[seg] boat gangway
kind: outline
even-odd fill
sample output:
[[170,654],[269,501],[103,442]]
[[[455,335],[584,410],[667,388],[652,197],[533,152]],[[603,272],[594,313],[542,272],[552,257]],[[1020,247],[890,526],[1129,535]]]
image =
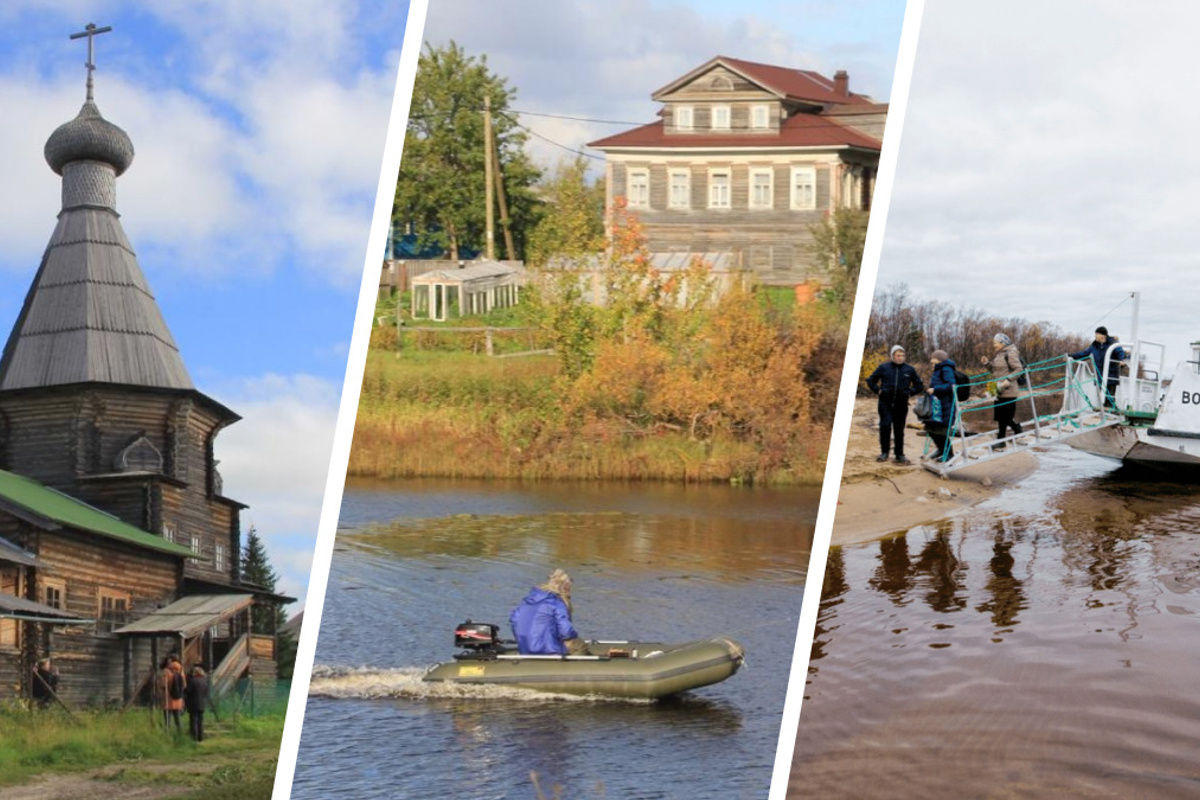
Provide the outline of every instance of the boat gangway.
[[[972,433],[963,422],[963,414],[991,408],[996,399],[985,392],[996,389],[989,376],[971,382],[973,395],[985,390],[984,396],[957,402],[949,437],[955,454],[948,462],[934,458],[932,440],[927,440],[921,463],[924,468],[945,477],[959,470],[1007,456],[1064,441],[1090,432],[1124,423],[1128,414],[1104,402],[1105,389],[1090,358],[1075,360],[1065,355],[1026,366],[1023,372],[1027,386],[1020,387],[1017,399],[1019,417],[1026,410],[1031,418],[1022,422],[1023,432],[998,439],[996,430]],[[1046,409],[1056,407],[1057,411],[1045,413]]]

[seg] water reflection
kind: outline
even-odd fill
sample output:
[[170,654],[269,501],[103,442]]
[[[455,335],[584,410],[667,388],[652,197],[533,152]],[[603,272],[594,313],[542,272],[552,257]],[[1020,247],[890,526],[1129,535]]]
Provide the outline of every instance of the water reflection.
[[1193,485],[1151,483],[1120,473],[1077,480],[1066,491],[1051,489],[1064,475],[1042,476],[1025,496],[1014,492],[965,518],[916,528],[874,543],[830,551],[790,785],[790,795],[861,798],[903,796],[939,797],[994,796],[998,789],[1013,796],[1200,796],[1200,716],[1193,678],[1200,647],[1194,628],[1200,613],[1200,491]]

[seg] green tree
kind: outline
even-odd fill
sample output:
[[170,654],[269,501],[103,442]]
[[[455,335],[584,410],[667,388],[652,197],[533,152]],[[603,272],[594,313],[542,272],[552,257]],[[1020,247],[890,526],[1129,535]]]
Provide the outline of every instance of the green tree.
[[580,155],[573,160],[560,162],[551,176],[541,184],[540,192],[545,204],[541,218],[530,234],[526,257],[532,267],[542,266],[553,257],[573,259],[604,251],[605,245],[604,214],[605,197],[604,184],[600,181],[588,182],[586,160]]
[[[278,576],[271,565],[265,546],[253,524],[248,531],[245,544],[243,548],[241,570],[243,581],[275,594],[278,580]],[[256,603],[252,612],[252,629],[254,633],[267,634],[273,633],[287,621],[286,613],[279,604],[261,605]]]
[[[400,228],[415,231],[423,243],[436,243],[446,248],[451,259],[458,259],[460,247],[485,248],[485,168],[483,112],[485,97],[490,97],[495,135],[509,210],[509,226],[513,233],[518,258],[523,256],[526,233],[536,221],[539,206],[532,189],[539,173],[522,150],[526,137],[509,108],[516,95],[505,79],[487,70],[486,56],[469,56],[454,41],[442,49],[426,44],[419,61],[392,217]],[[502,230],[496,229],[496,242],[503,243]]]
[[863,254],[869,214],[866,210],[840,208],[810,229],[812,233],[811,253],[817,266],[831,279],[825,298],[834,305],[839,312],[847,316],[853,306]]

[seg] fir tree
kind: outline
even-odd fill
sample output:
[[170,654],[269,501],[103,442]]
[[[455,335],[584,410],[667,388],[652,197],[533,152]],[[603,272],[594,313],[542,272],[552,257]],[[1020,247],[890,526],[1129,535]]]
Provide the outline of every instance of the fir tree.
[[[265,547],[255,528],[252,524],[248,532],[242,556],[242,580],[273,593],[276,592],[278,576],[272,567]],[[265,634],[272,634],[287,621],[286,613],[280,604],[272,603],[268,605],[254,605],[252,628],[254,633]]]

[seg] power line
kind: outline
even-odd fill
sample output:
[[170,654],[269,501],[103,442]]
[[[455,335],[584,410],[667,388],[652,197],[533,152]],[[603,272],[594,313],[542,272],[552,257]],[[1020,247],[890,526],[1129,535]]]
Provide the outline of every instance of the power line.
[[602,156],[598,156],[564,145],[545,136],[524,125],[520,122],[503,111],[497,113],[498,116],[502,116],[509,120],[513,125],[525,131],[531,135],[565,151],[570,153],[603,162],[606,159]]
[[643,122],[637,122],[617,120],[611,120],[538,112],[526,111],[515,109],[508,109],[514,113],[523,114],[529,116],[534,116],[585,122],[592,123],[620,125],[635,125],[640,126],[648,123]]

